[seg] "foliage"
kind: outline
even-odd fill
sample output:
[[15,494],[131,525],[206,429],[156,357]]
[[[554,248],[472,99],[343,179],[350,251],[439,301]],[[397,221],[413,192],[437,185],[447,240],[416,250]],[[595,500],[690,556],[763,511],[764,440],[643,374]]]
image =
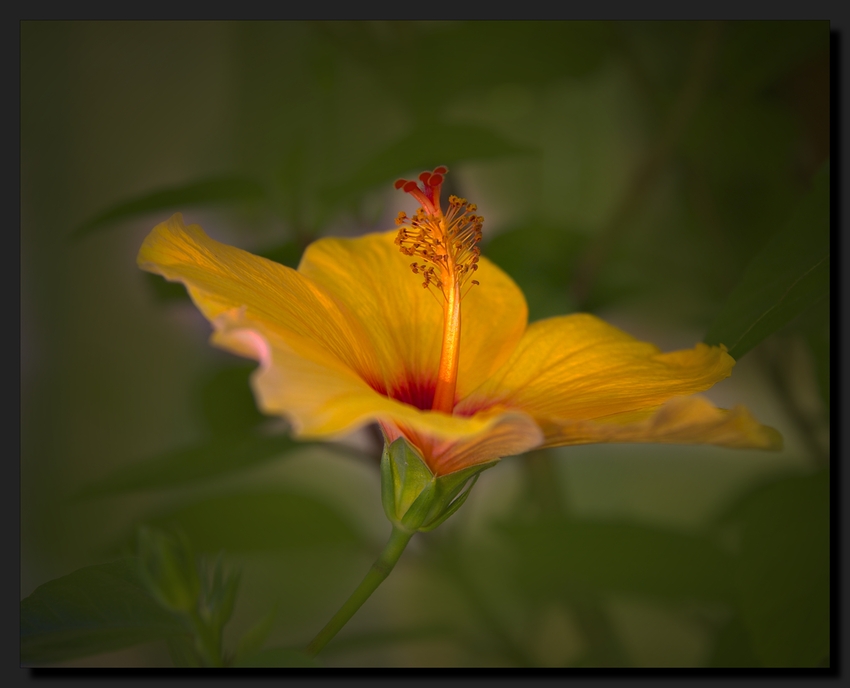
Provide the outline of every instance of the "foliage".
[[729,297],[723,310],[709,329],[705,342],[712,344],[724,343],[733,357],[739,358],[767,336],[821,300],[829,297],[829,164],[825,163],[813,182],[813,188],[801,202],[785,226],[751,262],[738,285]]

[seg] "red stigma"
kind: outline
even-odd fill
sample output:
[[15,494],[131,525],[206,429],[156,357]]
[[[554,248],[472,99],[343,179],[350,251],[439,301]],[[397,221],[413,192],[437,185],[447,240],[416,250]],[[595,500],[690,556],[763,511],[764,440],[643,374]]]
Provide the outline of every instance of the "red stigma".
[[440,204],[440,192],[444,177],[448,170],[447,166],[438,166],[432,172],[424,171],[417,176],[422,185],[421,187],[417,182],[398,178],[394,184],[395,189],[400,189],[416,198],[420,203],[425,211],[432,215],[442,215]]

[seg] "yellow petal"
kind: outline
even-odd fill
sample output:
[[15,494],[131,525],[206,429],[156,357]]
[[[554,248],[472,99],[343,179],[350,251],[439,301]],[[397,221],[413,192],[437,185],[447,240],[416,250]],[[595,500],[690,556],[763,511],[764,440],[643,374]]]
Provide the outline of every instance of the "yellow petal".
[[[652,412],[622,414],[595,420],[582,420],[554,421],[544,426],[546,437],[545,446],[573,445],[606,442],[639,442],[687,444],[709,444],[735,448],[782,449],[782,436],[773,428],[759,424],[744,407],[738,406],[730,410],[718,409],[702,396],[674,397]],[[642,419],[635,418],[641,415],[649,416]]]
[[184,283],[196,305],[210,321],[236,308],[242,309],[244,319],[253,323],[261,331],[287,341],[302,355],[310,359],[334,360],[338,366],[353,372],[365,380],[375,383],[379,370],[368,340],[358,320],[347,313],[345,307],[308,278],[289,268],[211,239],[196,225],[185,226],[179,213],[152,229],[140,250],[137,261],[141,268]]
[[542,442],[543,434],[531,418],[523,413],[494,410],[471,417],[454,416],[432,411],[423,411],[377,393],[352,371],[331,357],[317,355],[307,358],[294,349],[292,337],[280,338],[275,333],[263,332],[247,317],[245,309],[234,309],[218,316],[213,322],[215,329],[213,343],[254,359],[262,364],[252,376],[252,384],[261,409],[268,414],[283,415],[289,419],[296,434],[303,438],[339,436],[369,422],[378,421],[385,427],[404,428],[408,437],[418,437],[416,444],[430,458],[428,447],[436,447],[435,461],[447,455],[480,463],[523,451]]
[[672,397],[704,391],[730,374],[734,361],[722,348],[698,344],[693,349],[664,353],[652,344],[642,342],[589,314],[576,314],[542,320],[529,326],[521,342],[507,363],[486,382],[458,405],[458,411],[469,413],[497,404],[525,411],[539,420],[585,420],[656,407]]
[[[402,291],[401,273],[416,285],[416,276],[397,269],[389,260],[392,236],[378,234],[354,240],[321,240],[303,260],[306,275],[211,239],[197,226],[185,226],[179,214],[153,229],[139,252],[138,263],[144,269],[184,283],[197,306],[214,325],[213,344],[261,363],[251,379],[259,405],[266,413],[286,416],[298,436],[315,438],[341,435],[371,421],[410,429],[439,448],[442,457],[456,446],[460,456],[483,462],[539,444],[544,437],[531,418],[523,413],[485,412],[469,418],[422,410],[377,392],[385,367],[392,366],[393,344],[401,348],[394,356],[404,358],[412,348],[416,352],[418,332],[411,310],[418,307],[384,295]],[[357,271],[352,277],[332,262],[325,265],[331,276],[323,275],[318,258],[347,252],[365,280],[370,267],[384,268],[391,277],[371,300],[358,284]],[[517,287],[495,267],[488,266],[483,273],[510,295]],[[425,306],[439,318],[443,311],[423,289],[415,295],[422,300],[420,316],[425,320]],[[512,336],[517,339],[526,314],[520,293],[520,314],[502,318],[513,321]],[[488,360],[491,369],[509,353],[498,349]],[[363,263],[361,253],[376,258],[376,264]],[[391,305],[399,308],[397,315],[379,310]],[[511,347],[511,335],[503,338],[502,349]],[[404,266],[404,256],[392,254]],[[336,294],[318,281],[336,288]],[[483,348],[479,334],[477,348]]]
[[[347,306],[365,330],[385,378],[387,393],[406,399],[410,391],[403,388],[413,382],[432,390],[436,380],[441,346],[443,310],[441,298],[422,288],[422,278],[410,270],[411,259],[400,252],[394,241],[397,232],[391,231],[350,239],[328,238],[317,241],[308,247],[298,270]],[[519,341],[526,326],[527,309],[523,293],[504,272],[488,260],[481,258],[475,275],[480,285],[471,287],[463,300],[457,397],[462,398],[485,380],[507,360]]]

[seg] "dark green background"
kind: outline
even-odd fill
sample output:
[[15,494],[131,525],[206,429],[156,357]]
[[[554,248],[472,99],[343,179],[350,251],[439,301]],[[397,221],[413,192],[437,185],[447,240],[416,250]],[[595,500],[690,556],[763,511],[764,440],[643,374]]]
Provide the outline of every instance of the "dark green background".
[[[135,253],[151,227],[178,210],[214,237],[293,265],[311,237],[389,229],[398,209],[414,209],[391,182],[437,164],[448,164],[450,190],[476,202],[485,218],[484,252],[512,275],[526,293],[532,319],[586,309],[667,350],[723,341],[741,362],[709,396],[722,407],[742,403],[785,436],[786,448],[777,454],[703,447],[602,446],[562,449],[507,460],[483,476],[461,511],[437,531],[416,539],[392,577],[326,651],[326,665],[538,666],[817,666],[828,662],[829,154],[829,24],[825,22],[501,23],[377,23],[25,22],[21,26],[22,278],[22,599],[48,580],[116,558],[138,522],[182,529],[201,552],[223,549],[244,575],[229,643],[278,602],[271,645],[304,646],[357,583],[389,531],[381,513],[374,435],[364,434],[358,451],[289,443],[280,424],[258,416],[246,384],[251,365],[208,347],[209,327],[177,290],[135,268]],[[40,656],[84,665],[169,664],[161,641],[103,655],[85,648]]]

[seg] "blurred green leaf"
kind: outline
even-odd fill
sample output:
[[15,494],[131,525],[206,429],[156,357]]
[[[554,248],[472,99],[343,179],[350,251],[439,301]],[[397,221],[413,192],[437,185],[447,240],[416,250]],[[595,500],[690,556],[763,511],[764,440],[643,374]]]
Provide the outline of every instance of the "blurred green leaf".
[[223,629],[232,616],[235,606],[241,581],[241,570],[232,570],[225,573],[223,551],[219,551],[215,561],[211,568],[206,562],[202,563],[201,568],[202,591],[201,598],[201,616],[216,636],[220,637]]
[[830,406],[830,300],[825,299],[814,307],[808,315],[807,321],[804,325],[803,331],[809,345],[815,367],[815,373],[821,398],[827,410]]
[[173,209],[178,210],[188,206],[206,205],[222,203],[244,203],[262,201],[267,196],[264,188],[254,180],[241,177],[229,176],[208,179],[162,189],[117,204],[79,226],[69,235],[73,239],[78,239],[117,221],[153,212]]
[[711,344],[725,344],[733,357],[738,359],[766,337],[787,323],[796,316],[829,294],[829,162],[816,175],[811,190],[798,207],[780,233],[776,235],[748,266],[741,281],[729,296],[725,305],[706,334],[705,342]]
[[182,301],[189,301],[189,296],[185,286],[181,283],[168,281],[161,276],[152,273],[142,272],[141,276],[156,301],[164,304]]
[[819,665],[829,653],[830,629],[830,500],[828,471],[821,471],[813,475],[780,479],[750,493],[728,513],[724,519],[742,525],[743,539],[737,577],[743,620],[750,633],[755,651],[764,666],[811,667]]
[[716,668],[729,668],[760,667],[762,663],[754,651],[748,629],[742,622],[739,616],[735,616],[725,625],[716,638],[712,655],[709,661],[709,666]]
[[517,551],[519,560],[518,576],[524,588],[537,594],[563,596],[569,599],[584,599],[588,592],[621,592],[668,600],[727,600],[733,596],[732,559],[706,537],[686,534],[623,522],[611,522],[557,518],[526,524],[504,524],[504,530]]
[[304,220],[304,206],[306,194],[304,172],[308,167],[306,141],[302,138],[298,138],[287,152],[282,157],[281,163],[275,175],[282,213],[286,219],[289,226],[298,229],[302,228]]
[[830,45],[830,25],[827,20],[819,21],[769,21],[727,22],[725,26],[725,43],[720,62],[721,77],[725,88],[734,94],[759,93],[773,85],[803,61],[815,54],[828,52]]
[[296,269],[305,250],[294,241],[289,241],[258,252],[256,254],[268,259],[291,268]]
[[172,637],[167,640],[169,655],[175,667],[186,668],[184,667],[201,668],[202,664],[194,645],[191,634],[184,636],[178,636]]
[[[456,81],[473,88],[486,88],[503,83],[540,84],[567,77],[580,77],[595,71],[612,56],[612,26],[610,22],[584,21],[470,21],[459,24],[455,33],[445,33],[443,54],[447,62],[446,69]],[[426,43],[423,47],[429,56],[439,51]],[[469,51],[470,44],[477,46],[475,50]]]
[[253,362],[241,363],[220,367],[203,377],[196,391],[196,403],[201,409],[207,430],[214,436],[243,436],[268,418],[257,409],[249,378],[258,365]]
[[692,122],[683,136],[682,147],[692,157],[710,165],[721,179],[769,178],[774,184],[779,177],[786,178],[785,168],[788,164],[789,150],[800,133],[792,114],[787,107],[772,100],[754,98],[743,102],[731,98],[724,92],[710,94],[694,114]]
[[456,631],[448,624],[436,624],[415,627],[357,633],[348,633],[341,637],[336,638],[328,647],[322,650],[322,656],[339,655],[376,647],[384,647],[397,644],[439,640],[457,636]]
[[192,483],[251,468],[308,444],[297,442],[286,436],[264,436],[251,434],[246,436],[218,438],[184,449],[168,452],[124,467],[101,480],[91,484],[81,490],[79,498],[90,498],[135,491],[163,489],[185,486]]
[[528,223],[501,233],[491,239],[484,248],[484,254],[509,274],[522,289],[528,304],[530,321],[567,313],[575,310],[569,290],[576,260],[587,245],[588,235],[561,227],[536,223]]
[[334,49],[344,51],[344,59],[355,59],[384,80],[386,88],[397,91],[399,86],[412,78],[411,65],[426,65],[430,74],[446,74],[446,87],[441,89],[438,97],[432,97],[423,86],[410,97],[398,98],[401,104],[408,106],[416,117],[428,118],[451,104],[453,96],[482,91],[503,84],[542,85],[558,79],[582,77],[597,69],[611,57],[612,27],[610,22],[566,21],[467,21],[434,23],[394,22],[318,22],[312,25]]
[[439,165],[445,165],[451,168],[456,162],[533,153],[534,149],[512,143],[484,127],[467,124],[448,124],[428,123],[418,127],[409,134],[383,150],[341,184],[328,188],[324,194],[329,201],[337,201],[349,196],[357,194],[376,185],[391,183],[401,175],[409,171],[417,174],[424,169],[431,169]]
[[185,533],[197,552],[215,553],[221,550],[232,552],[287,550],[313,546],[362,544],[365,540],[349,521],[335,510],[313,497],[279,490],[267,490],[215,496],[164,512],[145,520],[146,524],[165,529],[177,529]]
[[106,652],[186,633],[185,629],[176,618],[160,607],[148,593],[138,579],[136,565],[132,558],[110,563],[86,567],[42,585],[21,602],[21,663],[29,665],[53,662]]
[[249,658],[259,653],[271,632],[278,613],[278,605],[274,604],[268,612],[264,615],[250,628],[243,634],[238,643],[235,655],[238,661],[242,658]]
[[179,613],[187,613],[197,607],[202,584],[195,556],[189,543],[183,534],[172,534],[141,526],[136,533],[136,553],[139,564],[138,572],[139,578],[153,597],[163,607]]
[[277,647],[273,648],[267,648],[252,656],[237,661],[233,666],[237,667],[252,668],[295,667],[310,668],[322,666],[318,661],[300,649]]
[[737,281],[746,266],[786,223],[800,198],[799,184],[788,171],[794,163],[794,149],[799,146],[799,125],[785,103],[756,96],[742,101],[721,90],[707,94],[704,103],[695,113],[682,141],[683,153],[690,161],[691,168],[700,181],[689,195],[700,221],[698,225],[716,242],[720,255],[704,257],[712,267]]

